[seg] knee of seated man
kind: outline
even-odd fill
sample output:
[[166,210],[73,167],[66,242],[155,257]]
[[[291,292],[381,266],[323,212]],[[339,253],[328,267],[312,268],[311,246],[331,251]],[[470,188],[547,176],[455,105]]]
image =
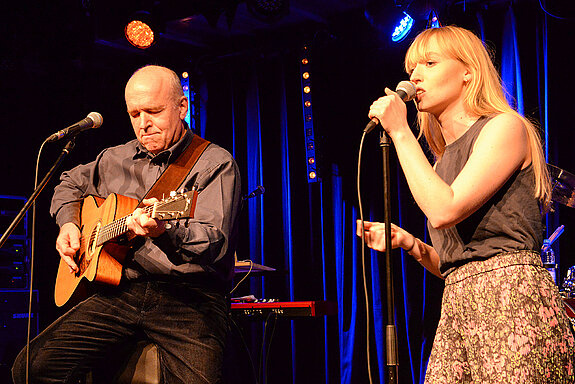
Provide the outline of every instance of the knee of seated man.
[[12,368],[12,375],[14,383],[15,384],[25,383],[26,377],[25,378],[26,372],[26,362],[27,358],[26,349],[25,347],[18,355],[14,361]]
[[[25,347],[18,355],[14,361],[12,368],[12,377],[15,384],[22,384],[26,383],[26,371],[27,359],[28,357],[26,352],[27,348]],[[29,382],[35,382],[35,378],[44,377],[48,367],[45,363],[44,359],[39,358],[31,359],[30,357],[30,364],[28,368],[28,374]]]

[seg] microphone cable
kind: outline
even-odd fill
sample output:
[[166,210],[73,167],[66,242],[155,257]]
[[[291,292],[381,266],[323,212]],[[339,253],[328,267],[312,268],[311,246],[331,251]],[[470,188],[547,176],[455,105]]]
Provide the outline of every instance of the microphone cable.
[[[29,263],[30,267],[29,276],[29,296],[28,309],[27,324],[26,347],[26,359],[25,380],[26,384],[30,383],[29,382],[30,349],[31,329],[32,308],[33,302],[33,288],[34,278],[35,246],[36,210],[36,200],[32,204],[32,216],[30,244],[30,259]],[[45,140],[41,145],[37,156],[35,169],[34,186],[34,190],[36,190],[38,186],[38,179],[40,159],[44,146],[49,141]],[[40,330],[36,329],[37,333]]]
[[[365,246],[365,230],[363,210],[363,206],[361,196],[361,188],[360,183],[361,177],[361,158],[366,134],[372,131],[380,122],[374,117],[363,131],[360,143],[357,164],[357,178],[356,182],[359,214],[361,225],[361,257],[362,275],[364,294],[366,309],[366,348],[369,383],[373,383],[371,368],[371,359],[370,336],[371,332],[370,313],[370,307],[369,296],[367,288],[367,282]],[[413,82],[404,80],[399,82],[395,90],[399,97],[405,102],[412,100],[416,95],[417,91],[416,86]],[[386,236],[391,234],[390,228],[385,228]]]
[[371,327],[370,318],[371,315],[369,297],[367,286],[365,244],[365,231],[362,200],[361,195],[360,179],[361,167],[361,159],[365,137],[367,133],[364,131],[361,138],[359,149],[357,165],[357,191],[359,215],[361,224],[361,258],[362,276],[364,295],[366,310],[366,348],[367,364],[369,383],[373,383],[371,368],[371,359],[370,336],[371,332],[370,327]]

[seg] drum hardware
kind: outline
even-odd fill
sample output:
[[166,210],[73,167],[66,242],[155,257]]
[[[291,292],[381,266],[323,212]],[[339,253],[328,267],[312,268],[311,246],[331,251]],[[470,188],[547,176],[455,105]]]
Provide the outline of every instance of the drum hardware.
[[541,251],[541,255],[543,266],[547,269],[556,285],[558,284],[557,277],[557,266],[554,252],[551,246],[558,238],[563,232],[565,227],[562,225],[558,227],[548,239],[544,239],[543,244]]
[[575,266],[571,266],[568,270],[565,278],[562,285],[562,289],[561,293],[564,298],[575,298]]
[[575,175],[553,165],[547,164],[550,177],[551,177],[552,187],[552,194],[551,201],[563,204],[569,207],[575,207]]
[[571,323],[574,334],[575,332],[575,307],[574,309],[575,303],[575,299],[572,299],[566,298],[563,300],[567,315]]
[[[575,207],[575,176],[569,172],[548,163],[547,165],[552,184],[552,195],[551,200],[569,207]],[[567,275],[562,284],[562,296],[569,298],[575,297],[575,265],[568,270]]]

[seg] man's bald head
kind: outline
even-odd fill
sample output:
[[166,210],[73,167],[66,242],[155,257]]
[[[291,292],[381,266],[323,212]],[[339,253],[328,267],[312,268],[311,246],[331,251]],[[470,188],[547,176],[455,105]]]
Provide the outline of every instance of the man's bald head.
[[169,86],[171,95],[176,102],[179,102],[180,98],[184,96],[184,95],[180,80],[177,74],[170,69],[162,66],[152,65],[148,65],[135,71],[132,75],[126,86],[126,90],[130,84],[138,80],[145,79],[147,78],[156,81],[168,82],[166,84]]
[[184,119],[188,108],[188,100],[184,95],[178,76],[170,69],[159,66],[146,66],[135,72],[129,80],[125,89],[125,96],[127,108],[137,138],[151,153],[157,154],[173,145],[181,138],[185,131]]

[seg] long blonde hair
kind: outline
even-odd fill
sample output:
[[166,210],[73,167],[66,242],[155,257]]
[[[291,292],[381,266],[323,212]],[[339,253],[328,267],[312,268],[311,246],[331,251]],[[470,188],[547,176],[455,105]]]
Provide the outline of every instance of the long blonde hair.
[[[453,59],[458,60],[466,66],[472,75],[465,90],[464,105],[466,111],[476,116],[491,116],[503,113],[509,113],[513,114],[522,120],[527,130],[535,179],[535,197],[539,199],[544,207],[548,206],[551,196],[551,187],[549,175],[538,130],[533,123],[515,111],[506,100],[499,75],[492,62],[490,55],[481,40],[469,30],[454,26],[426,29],[418,35],[406,53],[405,68],[408,73],[419,63],[427,59],[429,52],[429,43],[432,38],[443,49],[442,53]],[[442,156],[446,145],[440,129],[440,124],[432,114],[425,112],[418,112],[418,119],[419,125],[433,154],[438,158]]]

